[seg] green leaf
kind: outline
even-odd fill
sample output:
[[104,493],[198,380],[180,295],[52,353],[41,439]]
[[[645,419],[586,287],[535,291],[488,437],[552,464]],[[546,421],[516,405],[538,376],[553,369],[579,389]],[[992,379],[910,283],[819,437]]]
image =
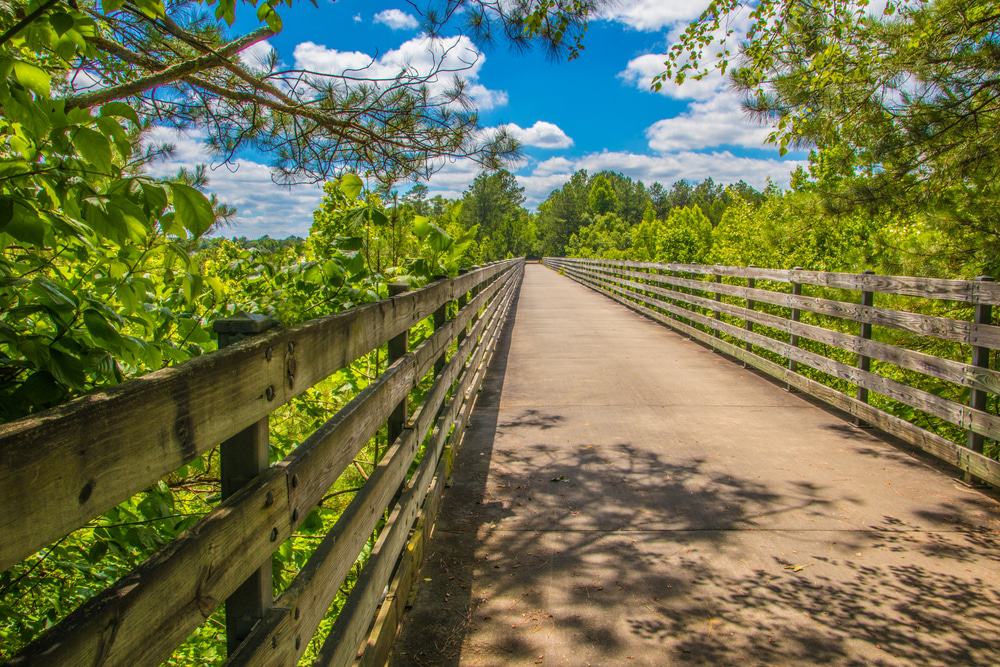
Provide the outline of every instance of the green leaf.
[[263,2],[257,9],[257,19],[265,22],[267,26],[276,32],[280,31],[282,27],[282,22],[280,17],[271,5],[267,2]]
[[37,277],[32,284],[32,291],[41,297],[46,298],[55,306],[76,309],[78,302],[72,292],[44,277]]
[[108,117],[110,116],[123,118],[129,120],[137,127],[141,125],[137,112],[128,104],[121,102],[110,102],[101,106],[99,112],[100,116]]
[[176,220],[195,237],[199,237],[207,231],[215,221],[215,216],[211,203],[205,195],[193,187],[184,184],[170,183],[172,194]]
[[66,393],[64,388],[58,383],[48,371],[40,370],[34,373],[23,382],[12,397],[13,401],[23,401],[31,405],[42,407],[53,404],[63,399]]
[[51,79],[48,73],[36,65],[18,60],[14,62],[14,73],[17,80],[20,84],[42,97],[49,97],[50,93]]
[[420,215],[415,215],[413,222],[413,230],[415,235],[418,239],[422,240],[426,237],[430,230],[430,220],[428,217]]
[[63,12],[56,12],[49,16],[50,23],[57,34],[61,36],[74,26],[74,22],[73,18],[70,14]]
[[340,177],[337,183],[338,187],[347,199],[352,200],[357,199],[363,188],[363,182],[360,177],[352,173],[348,173]]
[[318,508],[312,510],[301,525],[300,530],[306,533],[315,533],[323,529],[323,523],[321,515]]
[[140,12],[149,18],[162,18],[166,15],[164,6],[162,0],[132,0]]
[[215,13],[216,18],[224,20],[231,26],[235,20],[235,0],[220,0]]
[[93,309],[89,309],[83,313],[84,322],[87,329],[99,342],[108,347],[118,347],[123,343],[120,335],[110,324],[101,313]]
[[432,223],[429,226],[429,231],[427,240],[431,247],[436,252],[444,252],[452,245],[452,238],[441,228],[437,225]]
[[86,379],[82,362],[75,357],[53,347],[50,351],[50,360],[49,369],[56,378],[64,384],[77,389],[82,389]]
[[99,132],[82,126],[74,133],[73,142],[82,157],[104,175],[110,175],[113,167],[111,145],[107,137]]
[[357,251],[363,249],[363,239],[360,237],[355,237],[338,237],[334,244],[338,249],[348,251]]

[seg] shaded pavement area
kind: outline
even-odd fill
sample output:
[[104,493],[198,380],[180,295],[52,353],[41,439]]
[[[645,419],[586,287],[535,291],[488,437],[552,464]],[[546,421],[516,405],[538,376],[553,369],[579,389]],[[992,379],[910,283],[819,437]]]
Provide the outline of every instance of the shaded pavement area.
[[516,312],[502,340],[456,464],[454,486],[447,491],[412,608],[408,609],[392,660],[393,665],[681,665],[685,664],[1000,665],[1000,524],[997,501],[964,485],[941,469],[715,353],[540,265],[528,265]]

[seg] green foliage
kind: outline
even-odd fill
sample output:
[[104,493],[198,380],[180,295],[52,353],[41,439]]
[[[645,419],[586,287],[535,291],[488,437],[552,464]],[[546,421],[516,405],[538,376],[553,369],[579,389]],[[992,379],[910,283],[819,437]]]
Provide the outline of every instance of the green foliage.
[[605,215],[614,211],[618,208],[618,198],[613,188],[606,175],[600,174],[591,181],[589,194],[588,198],[589,208],[592,213],[596,215]]
[[524,199],[523,190],[509,171],[500,170],[492,172],[482,172],[470,185],[462,199],[461,220],[466,229],[477,229],[478,259],[479,263],[512,257],[532,255],[536,252],[535,230],[532,218],[523,208]]
[[[717,69],[728,73],[752,114],[774,128],[770,138],[783,152],[794,146],[817,146],[826,168],[836,165],[840,178],[817,178],[826,206],[884,211],[927,220],[928,226],[942,234],[936,250],[956,258],[964,256],[993,274],[1000,268],[1000,224],[993,212],[1000,201],[1000,155],[995,137],[1000,126],[1000,98],[995,93],[1000,64],[996,47],[1000,10],[991,0],[890,0],[882,12],[873,12],[868,2],[777,0],[711,0],[702,16],[690,25],[671,48],[664,71],[653,84],[657,88]],[[737,51],[732,25],[741,23],[750,26]]]
[[566,253],[570,256],[592,258],[600,257],[609,258],[620,258],[625,256],[631,244],[630,229],[628,224],[615,213],[598,214],[593,222],[581,228],[571,236],[566,247]]

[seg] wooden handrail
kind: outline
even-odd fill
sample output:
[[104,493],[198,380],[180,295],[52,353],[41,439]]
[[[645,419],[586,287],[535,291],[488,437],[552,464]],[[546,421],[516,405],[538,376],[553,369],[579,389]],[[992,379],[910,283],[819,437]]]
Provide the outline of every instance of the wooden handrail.
[[[583,259],[545,258],[544,263],[640,312],[829,403],[874,426],[938,456],[972,476],[1000,487],[1000,462],[981,454],[983,439],[1000,439],[1000,417],[986,410],[985,394],[1000,395],[1000,372],[989,366],[987,349],[1000,349],[1000,329],[983,315],[995,300],[995,283],[983,280],[969,281],[803,271]],[[848,301],[800,295],[802,284],[852,290],[866,296],[876,292],[977,304],[975,319],[966,321],[870,305],[867,298]],[[880,375],[865,364],[849,364],[803,348],[800,341],[809,340],[935,378],[970,390],[970,402],[962,403],[910,383]],[[969,364],[871,338],[871,324],[923,336],[964,343],[978,350]],[[964,430],[975,447],[967,447],[867,403],[869,390]],[[849,333],[798,320],[803,311],[863,324],[860,333]],[[808,368],[854,384],[858,394],[848,395],[802,374]],[[712,280],[717,275],[754,280],[757,285],[734,285]],[[787,293],[763,288],[757,280],[788,284]],[[754,304],[753,309],[719,299],[724,296]],[[675,276],[674,272],[707,276],[702,280]],[[766,353],[786,359],[786,364],[777,364]],[[739,320],[739,325],[721,319],[723,315]],[[765,313],[759,304],[778,306]],[[718,337],[717,333],[736,341],[738,345]]]
[[34,416],[0,426],[0,506],[6,509],[0,516],[0,571],[144,489],[260,419],[325,378],[431,314],[438,307],[509,269],[509,263],[497,263],[448,281],[440,281],[416,291],[250,339],[214,353],[135,379],[111,390],[95,393]]
[[[126,461],[117,466],[124,478],[98,502],[63,510],[61,521],[44,527],[44,539],[34,536],[6,545],[5,557],[15,559],[87,521],[102,506],[125,498],[192,457],[265,417],[271,410],[454,301],[465,302],[453,319],[435,318],[435,332],[414,349],[403,354],[391,366],[282,461],[270,467],[225,500],[195,526],[106,591],[87,602],[18,655],[12,664],[158,665],[255,571],[269,563],[273,552],[301,524],[356,455],[427,373],[440,369],[422,404],[295,580],[231,654],[233,664],[293,664],[302,653],[384,512],[401,522],[379,552],[377,581],[382,581],[387,559],[394,563],[400,558],[400,531],[407,532],[428,491],[430,471],[438,471],[442,451],[461,437],[461,410],[469,409],[482,375],[483,356],[494,344],[521,282],[523,260],[507,260],[361,308],[241,342],[226,349],[37,417],[7,425],[0,433],[0,443],[22,448],[35,437],[47,447],[26,466],[9,450],[3,451],[3,495],[31,485],[22,477],[76,446],[90,453],[99,448],[93,433],[100,433]],[[29,522],[67,502],[67,494],[46,493],[50,485],[41,485]],[[156,417],[180,414],[174,418],[192,426],[184,439],[155,432]],[[421,467],[397,501],[395,497],[420,447],[430,437]],[[144,401],[150,403],[142,420],[144,434],[131,426],[114,423],[140,414]],[[367,628],[378,608],[359,604],[365,617],[352,621]],[[90,432],[72,431],[89,418],[98,421]],[[186,393],[182,401],[168,392],[180,388]],[[69,464],[63,478],[81,474]],[[73,460],[86,464],[90,457],[78,454]],[[444,357],[461,336],[456,352]],[[219,391],[228,397],[225,402],[213,397]],[[345,649],[353,657],[358,644]],[[217,389],[210,383],[228,380]]]
[[676,263],[659,263],[617,260],[573,259],[584,264],[601,264],[632,268],[646,268],[692,274],[711,275],[739,278],[751,278],[781,282],[797,282],[808,285],[851,290],[862,290],[976,304],[1000,305],[1000,283],[951,279],[903,276],[887,276],[875,274],[810,271],[799,269],[776,269]]

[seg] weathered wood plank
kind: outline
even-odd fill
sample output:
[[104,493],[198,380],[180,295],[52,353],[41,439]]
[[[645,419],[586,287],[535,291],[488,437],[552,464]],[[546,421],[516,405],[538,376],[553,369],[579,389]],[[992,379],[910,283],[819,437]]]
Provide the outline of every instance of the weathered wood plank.
[[940,317],[857,304],[816,297],[797,295],[735,285],[695,280],[660,274],[625,271],[625,275],[643,280],[757,301],[855,321],[889,327],[925,336],[996,349],[1000,349],[1000,327]]
[[[229,664],[240,665],[294,664],[325,614],[343,580],[402,481],[449,388],[479,340],[479,335],[499,312],[503,296],[493,299],[435,383],[413,425],[390,447],[361,491],[357,494],[331,531],[319,545],[306,565],[275,604],[287,612],[271,619],[270,625],[261,625],[233,655]],[[292,505],[310,509],[318,502],[335,479],[329,472],[316,473],[316,464],[300,457],[289,469],[292,479],[299,478],[292,495]],[[514,290],[518,287],[516,270],[509,273],[507,280],[497,281],[479,293],[462,312],[475,313],[483,303],[501,289]],[[433,340],[433,336],[407,357],[415,357],[425,350],[424,360],[414,377],[419,379],[434,362],[441,347],[426,345]],[[449,340],[465,325],[461,316],[450,321],[435,333]]]
[[940,418],[953,424],[993,438],[1000,438],[1000,417],[944,398],[928,392],[806,350],[792,346],[787,343],[691,312],[668,303],[655,301],[638,293],[622,288],[615,278],[605,277],[605,282],[627,296],[708,326],[712,326],[734,337],[805,364],[831,375],[851,382],[862,388],[872,390]]
[[[438,511],[442,502],[445,480],[450,477],[453,458],[443,455],[426,497],[420,517],[417,521],[413,536],[407,545],[388,589],[388,593],[377,614],[359,660],[354,661],[355,665],[376,667],[386,664],[407,604],[419,582],[418,574],[423,561],[424,546],[432,536]],[[464,440],[464,429],[475,405],[478,392],[500,338],[500,331],[498,327],[489,342],[478,351],[479,361],[470,361],[470,371],[465,379],[472,382],[457,391],[453,400],[453,408],[459,409],[457,420],[450,416],[449,421],[454,420],[455,427],[444,453],[455,455]]]
[[[300,505],[302,483],[325,477],[326,483],[318,493],[325,491],[358,450],[384,422],[393,405],[406,395],[450,340],[455,330],[444,328],[390,368],[283,461],[221,505],[181,538],[164,548],[131,575],[87,603],[18,656],[14,664],[88,664],[131,665],[158,664],[257,568],[270,560],[271,553],[309,513],[298,509],[315,505],[320,497],[313,497],[310,505]],[[308,475],[303,474],[300,459],[321,450],[328,454],[326,459],[313,455]],[[498,280],[480,293],[485,301],[500,286]],[[472,305],[453,322],[463,321],[476,313]],[[518,268],[512,264],[505,273],[509,275]]]
[[149,374],[108,391],[92,394],[38,415],[0,426],[0,505],[6,509],[0,517],[0,569],[4,569],[155,482],[266,415],[332,373],[432,313],[435,308],[508,269],[519,260],[509,260],[410,293],[255,338],[186,363]]
[[[925,430],[907,421],[868,405],[737,346],[714,337],[694,327],[685,324],[670,316],[643,306],[627,298],[609,292],[603,284],[589,277],[571,275],[567,269],[566,275],[644,315],[712,347],[719,349],[730,356],[739,359],[805,393],[815,397],[864,421],[912,445],[936,456],[940,459],[991,484],[1000,486],[1000,462],[994,460]],[[566,265],[551,264],[565,270]]]
[[898,346],[795,321],[767,313],[723,303],[697,296],[633,281],[621,281],[620,283],[642,291],[651,292],[668,298],[719,311],[751,322],[765,325],[774,329],[884,361],[940,379],[964,386],[1000,394],[1000,372],[912,350]]
[[[341,666],[351,663],[371,623],[403,548],[433,479],[443,480],[447,462],[440,458],[446,438],[453,424],[454,412],[465,389],[461,386],[438,421],[436,432],[414,476],[410,481],[377,541],[370,559],[360,576],[351,595],[338,617],[320,652],[316,664]],[[506,304],[503,304],[496,320],[499,326],[506,318]],[[491,337],[498,326],[494,325],[485,335]],[[490,341],[484,341],[479,349],[484,350]]]
[[283,468],[274,468],[223,503],[197,525],[106,591],[87,603],[12,660],[11,665],[158,665],[196,627],[206,620],[229,595],[270,557],[273,550],[290,535],[288,487]]
[[658,269],[705,275],[717,274],[729,277],[752,278],[784,282],[798,282],[818,286],[859,291],[866,290],[878,292],[960,302],[997,305],[1000,301],[1000,285],[995,284],[979,285],[973,280],[948,279],[811,271],[796,269],[791,270],[694,264],[637,262],[618,260],[577,260],[572,261],[587,264]]

